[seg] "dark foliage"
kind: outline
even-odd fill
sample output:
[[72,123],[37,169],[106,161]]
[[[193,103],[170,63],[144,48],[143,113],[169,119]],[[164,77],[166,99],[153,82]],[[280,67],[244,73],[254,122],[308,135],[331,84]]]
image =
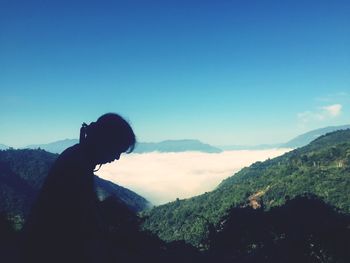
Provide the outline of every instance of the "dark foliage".
[[339,213],[336,210],[314,196],[301,196],[287,202],[282,207],[276,207],[266,212],[261,208],[255,210],[249,207],[243,208],[232,208],[226,218],[223,226],[215,235],[211,242],[212,245],[207,253],[209,258],[214,259],[220,258],[220,262],[254,262],[316,262],[346,262],[350,257],[349,245],[350,243],[350,216]]
[[31,150],[27,149],[23,150],[15,150],[12,149],[4,151],[0,151],[0,211],[7,214],[8,216],[15,224],[16,229],[20,228],[29,212],[32,205],[37,196],[39,191],[50,168],[57,156],[39,149],[37,150]]
[[[206,242],[209,246],[207,250],[201,251],[181,241],[166,243],[148,232],[144,232],[139,229],[140,219],[125,204],[113,198],[109,198],[99,204],[98,208],[100,217],[100,231],[93,240],[87,240],[81,237],[85,242],[76,244],[77,251],[84,254],[85,262],[99,262],[104,263],[121,262],[125,263],[148,262],[166,262],[203,263],[226,262],[249,263],[273,263],[281,262],[292,263],[296,262],[319,263],[346,263],[350,257],[350,216],[339,212],[316,197],[311,195],[306,195],[289,200],[283,205],[264,212],[263,208],[255,209],[248,207],[233,207],[221,221],[221,227],[210,233],[210,237]],[[65,258],[65,262],[77,262],[77,257]],[[56,262],[57,254],[53,253],[51,262]],[[51,243],[55,237],[49,237],[47,242]],[[6,222],[6,229],[10,229]],[[11,237],[14,233],[9,231]],[[68,236],[66,241],[70,241]]]

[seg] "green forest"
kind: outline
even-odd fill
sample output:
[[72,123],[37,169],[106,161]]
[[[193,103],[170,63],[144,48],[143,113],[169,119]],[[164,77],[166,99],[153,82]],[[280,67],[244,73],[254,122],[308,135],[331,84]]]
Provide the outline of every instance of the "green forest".
[[167,241],[184,240],[201,249],[208,249],[207,241],[211,228],[218,229],[224,223],[224,219],[233,207],[242,207],[251,206],[256,208],[261,206],[266,212],[273,207],[282,206],[288,200],[300,195],[313,194],[342,213],[350,214],[350,129],[330,133],[320,137],[304,147],[294,150],[276,158],[262,162],[257,162],[223,181],[215,190],[190,199],[178,200],[165,205],[159,206],[143,214],[145,221],[143,227],[158,235],[162,239]]

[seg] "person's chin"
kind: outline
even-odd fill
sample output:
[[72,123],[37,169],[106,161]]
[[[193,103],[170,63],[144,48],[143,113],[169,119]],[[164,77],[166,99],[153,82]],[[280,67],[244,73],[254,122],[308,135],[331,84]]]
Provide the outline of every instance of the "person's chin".
[[99,164],[106,164],[111,163],[115,160],[103,160],[105,161],[100,161]]

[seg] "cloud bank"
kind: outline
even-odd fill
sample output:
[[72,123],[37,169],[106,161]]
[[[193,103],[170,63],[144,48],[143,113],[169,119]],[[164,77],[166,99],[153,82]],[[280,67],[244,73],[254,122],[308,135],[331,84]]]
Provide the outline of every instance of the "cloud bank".
[[307,111],[300,113],[297,115],[300,122],[305,124],[310,122],[321,121],[337,117],[341,114],[342,110],[342,105],[340,104],[332,104],[334,105],[324,106],[322,107],[317,110],[313,111]]
[[154,152],[150,153],[122,155],[120,160],[103,166],[96,174],[101,177],[122,186],[130,189],[143,196],[156,205],[162,204],[180,198],[186,198],[201,194],[205,192],[213,190],[222,180],[232,175],[243,167],[248,166],[256,161],[261,161],[278,156],[289,150],[287,149],[272,149],[268,150],[252,150],[230,151],[214,154],[197,152],[163,153]]

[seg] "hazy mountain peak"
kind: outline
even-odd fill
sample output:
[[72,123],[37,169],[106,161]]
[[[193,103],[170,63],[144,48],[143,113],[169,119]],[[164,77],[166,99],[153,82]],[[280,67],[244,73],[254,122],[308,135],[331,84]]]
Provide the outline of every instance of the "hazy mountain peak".
[[314,130],[312,130],[306,133],[300,135],[294,138],[286,143],[281,145],[281,147],[290,148],[296,148],[304,146],[311,142],[317,138],[328,133],[333,132],[338,130],[342,130],[349,129],[350,125],[342,125],[340,126],[330,126]]
[[56,141],[51,143],[43,144],[35,144],[26,146],[25,148],[36,149],[40,148],[52,153],[60,153],[64,151],[66,149],[78,143],[80,141],[77,139],[69,139],[65,138],[67,139]]
[[195,151],[211,153],[218,153],[222,151],[221,149],[215,147],[208,144],[202,143],[201,141],[192,139],[184,139],[180,140],[167,140],[156,143],[143,143],[141,142],[137,144],[134,151],[135,153],[158,152],[176,152]]

